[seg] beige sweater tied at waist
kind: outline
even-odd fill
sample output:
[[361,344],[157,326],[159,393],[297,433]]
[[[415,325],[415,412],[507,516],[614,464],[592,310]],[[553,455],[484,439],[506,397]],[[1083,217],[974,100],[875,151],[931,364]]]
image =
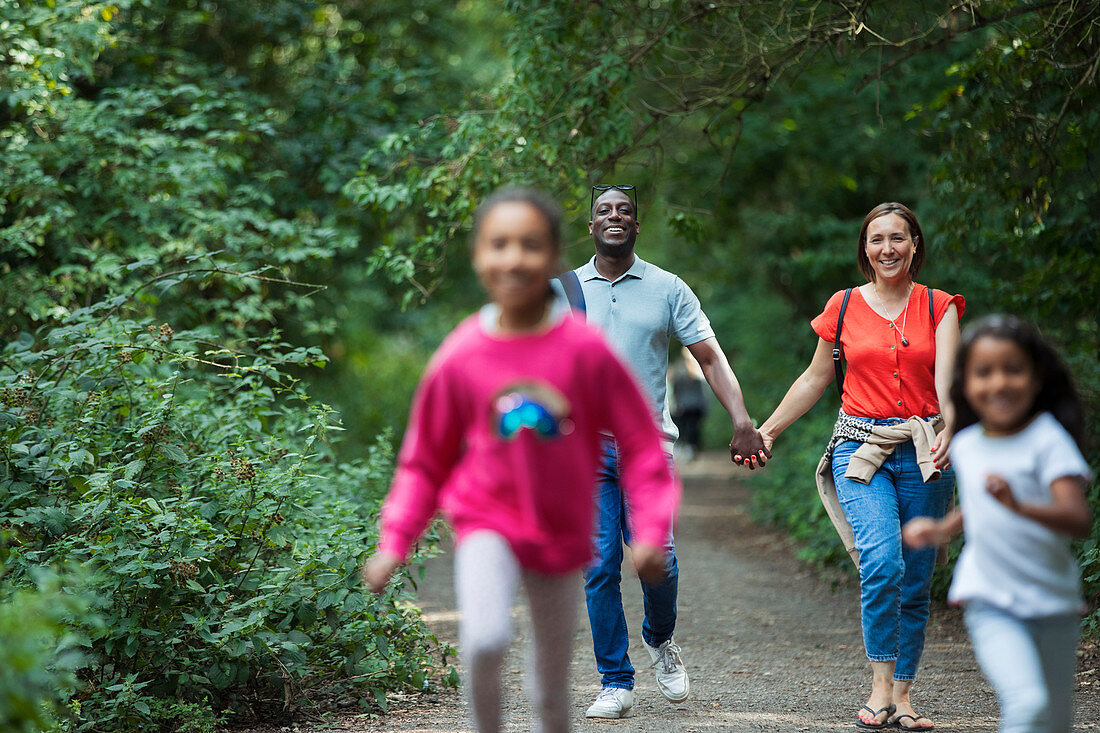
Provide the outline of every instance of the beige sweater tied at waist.
[[[930,421],[914,416],[900,424],[872,426],[868,435],[864,436],[862,444],[851,457],[844,477],[866,485],[899,444],[912,440],[914,444],[918,465],[925,483],[939,479],[942,473],[935,465],[930,452],[936,436],[944,427],[943,419],[938,416]],[[857,568],[859,563],[859,553],[855,546],[854,535],[837,495],[831,465],[833,441],[819,463],[815,475],[819,496],[827,513]]]
[[[866,440],[852,456],[845,474],[846,478],[865,484],[869,483],[874,474],[892,453],[897,445],[912,440],[914,444],[918,465],[925,483],[940,479],[941,472],[934,464],[931,453],[937,432],[932,422],[916,417],[911,417],[904,422],[894,425],[874,426]],[[942,420],[936,422],[942,430]]]

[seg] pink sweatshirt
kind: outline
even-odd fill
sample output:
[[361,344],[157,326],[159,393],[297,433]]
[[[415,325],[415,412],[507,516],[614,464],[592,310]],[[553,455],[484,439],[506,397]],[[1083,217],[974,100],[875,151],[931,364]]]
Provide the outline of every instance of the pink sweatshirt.
[[492,530],[506,538],[522,567],[545,573],[561,573],[584,566],[591,557],[596,476],[600,458],[601,431],[614,433],[620,452],[622,483],[630,509],[632,537],[661,547],[666,542],[680,498],[680,487],[670,468],[648,404],[634,378],[594,328],[567,317],[544,333],[516,336],[485,333],[476,314],[467,318],[446,338],[430,362],[418,388],[393,483],[382,510],[379,548],[404,558],[440,507],[461,541],[474,530]]

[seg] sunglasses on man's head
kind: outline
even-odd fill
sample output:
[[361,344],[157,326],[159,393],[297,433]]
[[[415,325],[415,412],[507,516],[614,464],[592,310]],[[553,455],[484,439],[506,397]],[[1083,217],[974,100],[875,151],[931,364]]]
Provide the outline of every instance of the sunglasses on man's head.
[[593,184],[590,199],[590,211],[591,213],[598,191],[600,196],[605,192],[611,190],[618,190],[624,192],[631,199],[635,209],[635,218],[638,210],[636,188],[633,184]]

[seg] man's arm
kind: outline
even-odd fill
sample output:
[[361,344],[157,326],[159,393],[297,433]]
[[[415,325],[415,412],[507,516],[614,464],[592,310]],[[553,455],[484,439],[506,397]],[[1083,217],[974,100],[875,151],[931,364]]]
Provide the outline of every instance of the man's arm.
[[731,460],[736,463],[742,462],[750,468],[754,468],[758,462],[762,463],[759,457],[760,452],[764,452],[765,458],[770,458],[770,453],[765,449],[761,436],[752,423],[745,407],[743,396],[739,383],[715,336],[686,346],[700,365],[705,378],[715,395],[732,419],[733,427],[733,435],[730,445]]

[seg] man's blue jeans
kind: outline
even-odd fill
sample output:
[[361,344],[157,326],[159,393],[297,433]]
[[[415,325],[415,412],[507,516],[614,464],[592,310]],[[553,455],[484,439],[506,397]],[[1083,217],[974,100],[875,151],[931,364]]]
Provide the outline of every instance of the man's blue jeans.
[[[894,680],[914,680],[923,650],[931,584],[937,551],[935,547],[914,550],[902,545],[901,528],[910,519],[921,516],[943,518],[953,495],[955,476],[952,469],[943,470],[939,480],[923,483],[912,441],[898,445],[866,485],[843,477],[850,459],[861,443],[847,440],[836,447],[832,457],[832,468],[838,497],[853,531],[856,546],[860,554],[861,618],[866,655],[870,661],[896,661]],[[895,419],[868,419],[872,424],[894,424],[904,421]]]
[[[634,669],[628,657],[628,632],[620,589],[624,542],[629,543],[628,509],[622,497],[618,456],[614,441],[606,439],[603,446],[603,458],[597,481],[597,503],[598,521],[594,545],[595,559],[585,574],[585,595],[598,671],[602,674],[602,686],[629,689],[634,687]],[[678,572],[670,518],[670,529],[667,551],[666,576],[663,582],[653,585],[641,582],[644,603],[643,640],[652,646],[658,646],[672,637],[675,626]]]

